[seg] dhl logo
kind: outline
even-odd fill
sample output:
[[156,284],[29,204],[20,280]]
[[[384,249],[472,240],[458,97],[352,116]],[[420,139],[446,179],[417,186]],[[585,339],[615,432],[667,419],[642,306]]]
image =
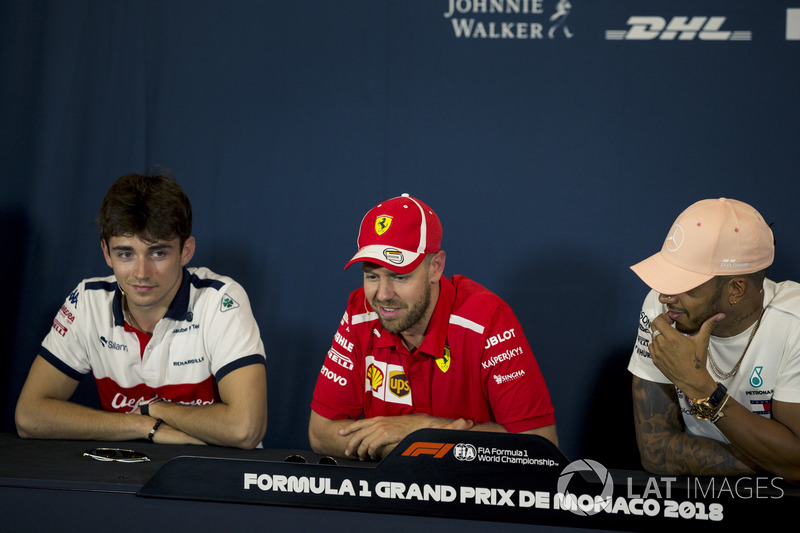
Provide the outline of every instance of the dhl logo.
[[423,455],[432,455],[434,458],[439,459],[443,457],[453,448],[454,444],[448,443],[420,442],[415,442],[406,449],[401,455],[415,457]]

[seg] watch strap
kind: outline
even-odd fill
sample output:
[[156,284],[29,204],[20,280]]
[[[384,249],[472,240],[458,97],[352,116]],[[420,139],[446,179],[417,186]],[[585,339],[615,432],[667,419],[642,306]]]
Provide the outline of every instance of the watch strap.
[[139,407],[140,413],[145,416],[151,416],[149,410],[150,406],[153,404],[164,399],[157,396],[151,399],[139,403]]
[[722,383],[718,383],[717,389],[708,397],[708,401],[713,407],[717,407],[722,401],[725,397],[727,393],[727,389]]

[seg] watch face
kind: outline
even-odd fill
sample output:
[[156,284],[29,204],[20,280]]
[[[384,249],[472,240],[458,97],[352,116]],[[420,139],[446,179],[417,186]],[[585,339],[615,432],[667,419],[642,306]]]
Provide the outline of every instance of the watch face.
[[714,407],[706,400],[701,400],[692,403],[691,408],[691,412],[696,418],[703,420],[710,420],[714,413]]

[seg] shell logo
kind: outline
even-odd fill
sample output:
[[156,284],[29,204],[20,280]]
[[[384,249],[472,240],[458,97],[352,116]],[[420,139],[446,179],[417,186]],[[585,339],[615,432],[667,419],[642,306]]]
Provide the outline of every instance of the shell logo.
[[366,375],[370,382],[371,387],[373,391],[377,391],[383,383],[384,379],[384,374],[376,365],[372,364],[368,367]]

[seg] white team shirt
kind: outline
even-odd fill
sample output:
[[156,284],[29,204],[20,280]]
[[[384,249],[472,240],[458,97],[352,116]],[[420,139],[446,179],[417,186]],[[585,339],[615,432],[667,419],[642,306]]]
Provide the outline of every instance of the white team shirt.
[[[736,375],[722,382],[731,397],[754,413],[771,418],[773,399],[789,403],[800,403],[800,284],[790,281],[776,283],[768,279],[764,283],[764,300],[765,310],[759,327]],[[660,314],[666,311],[666,306],[658,301],[659,292],[651,291],[645,299],[641,313],[637,338],[628,367],[629,371],[640,378],[659,383],[671,383],[653,364],[649,351],[651,336],[650,323]],[[709,347],[715,362],[725,372],[730,371],[742,355],[754,326],[736,336],[724,338],[711,335]],[[728,442],[723,433],[712,422],[699,420],[691,414],[684,394],[677,389],[683,418],[689,433]]]
[[83,280],[69,296],[55,317],[51,330],[43,341],[40,355],[67,375],[78,381],[91,371],[96,381],[102,406],[106,411],[133,412],[140,402],[156,395],[171,401],[192,405],[209,404],[219,400],[216,383],[233,370],[253,364],[265,364],[265,352],[247,295],[242,287],[230,278],[218,275],[206,268],[185,268],[181,286],[166,314],[158,323],[143,353],[136,332],[125,326],[121,293],[113,276]]

